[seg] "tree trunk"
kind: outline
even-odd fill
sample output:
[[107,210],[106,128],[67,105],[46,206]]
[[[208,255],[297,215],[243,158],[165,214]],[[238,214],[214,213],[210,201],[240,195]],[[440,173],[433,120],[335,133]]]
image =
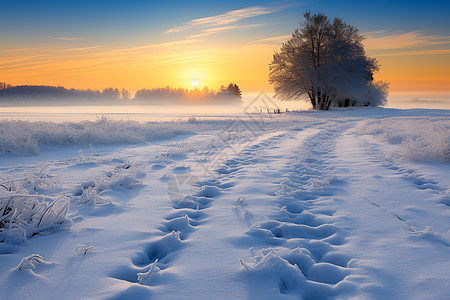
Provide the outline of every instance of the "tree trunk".
[[309,97],[312,105],[314,110],[315,108],[316,110],[317,105],[316,96],[314,90],[311,90],[310,94],[309,92],[308,95]]
[[330,104],[331,104],[330,97],[326,94],[319,91],[318,92],[317,101],[317,105],[319,110],[329,110]]
[[326,97],[327,106],[326,104],[326,109],[324,110],[329,110],[330,104],[331,106],[331,101],[329,96]]

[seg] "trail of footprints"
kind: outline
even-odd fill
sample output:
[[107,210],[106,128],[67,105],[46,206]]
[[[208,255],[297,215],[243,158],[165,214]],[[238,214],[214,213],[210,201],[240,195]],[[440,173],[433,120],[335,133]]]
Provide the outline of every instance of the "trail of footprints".
[[372,156],[372,162],[380,163],[386,168],[401,175],[403,179],[409,182],[418,189],[423,190],[429,190],[440,198],[439,202],[447,207],[450,207],[450,197],[449,190],[440,186],[438,182],[434,180],[428,178],[424,175],[416,171],[403,166],[397,163],[392,159],[386,157],[375,145],[374,145],[367,142],[363,143],[363,147],[368,154]]
[[350,258],[338,253],[339,245],[345,244],[344,230],[333,224],[335,210],[326,208],[339,188],[339,180],[331,176],[332,168],[328,162],[333,156],[333,149],[339,128],[334,130],[323,130],[318,134],[306,139],[296,160],[291,166],[291,170],[281,184],[277,194],[279,211],[265,220],[258,222],[251,226],[247,233],[253,240],[260,250],[252,252],[252,256],[248,262],[240,261],[245,269],[252,273],[262,273],[266,272],[278,282],[280,293],[298,295],[303,299],[323,299],[335,296],[344,290],[349,288],[350,283],[339,285],[350,272],[348,265]]
[[[178,251],[183,248],[191,233],[195,230],[197,226],[205,222],[208,216],[206,209],[212,205],[213,198],[217,196],[225,189],[231,188],[234,184],[230,183],[221,184],[220,180],[214,179],[204,182],[198,184],[197,192],[193,195],[188,195],[178,200],[173,202],[173,212],[167,216],[159,228],[161,235],[157,237],[147,244],[142,251],[138,252],[131,260],[129,265],[122,266],[112,273],[111,277],[133,283],[137,283],[144,284],[149,286],[158,285],[158,278],[165,270],[169,268]],[[270,138],[258,144],[250,146],[248,149],[242,151],[242,157],[230,159],[225,162],[223,167],[219,167],[215,172],[220,176],[224,174],[228,177],[231,177],[246,165],[252,164],[257,159],[255,153],[263,146],[274,143],[281,138],[281,135]],[[178,174],[182,172],[178,167],[174,167],[173,173]]]
[[[247,233],[258,248],[248,262],[241,261],[242,267],[251,273],[268,272],[278,280],[280,293],[294,294],[306,299],[323,299],[337,295],[341,289],[340,284],[350,272],[348,266],[350,258],[338,253],[338,247],[345,243],[343,230],[332,223],[334,211],[325,207],[339,187],[333,184],[339,181],[330,176],[332,169],[328,162],[332,155],[337,130],[325,130],[314,136],[307,138],[298,156],[276,194],[280,211],[263,221],[253,223],[253,216],[248,209],[245,199],[241,198],[237,200],[237,214],[242,214],[250,227]],[[201,184],[197,195],[185,197],[173,205],[174,210],[159,227],[161,235],[153,240],[131,260],[131,263],[116,270],[112,277],[130,282],[154,286],[158,284],[158,276],[169,268],[178,251],[182,249],[192,232],[207,219],[207,208],[212,205],[214,197],[220,194],[223,189],[232,188],[233,184],[221,184],[221,180],[212,180]],[[287,136],[282,134],[269,138],[242,151],[238,157],[227,160],[216,172],[222,181],[233,179],[241,169],[248,165],[259,162],[258,152],[271,146]]]
[[[420,190],[427,190],[436,195],[437,204],[447,210],[450,206],[450,190],[442,187],[437,181],[428,178],[424,175],[415,170],[403,166],[391,159],[386,157],[375,145],[365,141],[362,145],[367,154],[371,156],[371,162],[379,163],[387,169],[392,170],[396,174],[401,175],[401,178],[411,183],[416,188]],[[449,241],[438,232],[434,232],[432,227],[420,228],[416,226],[409,220],[408,220],[403,216],[382,206],[381,204],[365,199],[366,201],[392,215],[404,223],[407,230],[411,233],[427,237],[425,240],[429,241],[436,242],[446,247],[450,247]]]
[[131,265],[120,267],[111,277],[130,282],[151,285],[151,278],[157,279],[160,272],[168,268],[179,250],[182,249],[189,236],[203,221],[207,216],[204,210],[211,206],[212,198],[222,191],[220,187],[211,185],[203,185],[199,190],[198,195],[189,195],[176,202],[173,203],[174,212],[167,216],[159,228],[161,235],[155,238],[145,246],[143,250],[137,253],[135,257],[131,260]]

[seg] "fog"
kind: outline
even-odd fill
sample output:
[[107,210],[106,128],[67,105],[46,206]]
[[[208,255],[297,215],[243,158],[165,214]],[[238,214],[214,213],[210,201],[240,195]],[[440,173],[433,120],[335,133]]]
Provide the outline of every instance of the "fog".
[[392,93],[389,95],[387,107],[392,108],[408,109],[415,108],[438,109],[450,109],[450,93],[436,93],[434,94],[421,92],[423,93]]
[[[259,93],[243,95],[242,104],[222,105],[159,105],[155,104],[151,105],[127,105],[123,104],[119,105],[115,104],[109,105],[95,105],[95,102],[91,102],[92,105],[66,105],[59,106],[53,105],[25,106],[16,106],[0,107],[0,118],[4,119],[34,121],[52,121],[56,122],[71,121],[94,120],[100,117],[105,116],[112,119],[121,120],[131,119],[143,122],[150,121],[169,121],[183,119],[188,119],[192,117],[203,118],[228,118],[233,115],[242,115],[244,118],[246,113],[260,112],[267,113],[268,111],[272,114],[275,109],[282,111],[299,109],[302,110],[310,109],[310,105],[302,101],[280,101],[274,100],[268,95]],[[58,102],[53,99],[53,103]]]
[[0,118],[5,119],[35,121],[52,121],[57,122],[70,121],[95,120],[103,116],[116,120],[123,120],[130,119],[143,122],[148,121],[168,121],[182,119],[187,119],[191,117],[221,117],[242,112],[242,106],[205,106],[147,105],[125,105],[95,106],[92,105],[88,106],[45,106],[13,107],[0,108]]
[[[51,121],[58,122],[71,121],[94,120],[103,116],[116,120],[125,120],[130,119],[143,122],[150,121],[160,121],[185,120],[192,117],[201,118],[228,118],[232,115],[245,117],[245,113],[254,112],[272,113],[275,108],[283,112],[287,110],[311,110],[311,105],[306,101],[280,101],[272,99],[270,94],[249,93],[243,94],[242,105],[123,105],[71,105],[57,106],[53,105],[39,106],[16,106],[0,107],[0,119],[35,121]],[[450,95],[442,94],[431,95],[423,94],[393,94],[389,96],[387,107],[404,109],[417,108],[440,109],[450,109]]]

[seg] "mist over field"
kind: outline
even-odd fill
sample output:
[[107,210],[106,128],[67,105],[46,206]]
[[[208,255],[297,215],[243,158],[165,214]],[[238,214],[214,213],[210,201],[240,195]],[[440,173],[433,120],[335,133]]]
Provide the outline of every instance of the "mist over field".
[[328,300],[333,299],[449,299],[450,252],[450,2],[438,0],[418,1],[259,1],[237,0],[223,1],[45,1],[25,0],[0,2],[0,300],[97,299],[123,300],[170,299]]
[[[148,121],[167,121],[179,119],[187,119],[194,116],[211,117],[229,116],[231,114],[242,114],[251,103],[261,93],[244,93],[241,104],[215,105],[182,105],[178,104],[168,105],[164,105],[164,100],[158,101],[159,104],[135,105],[130,105],[122,103],[114,105],[104,105],[91,100],[67,102],[67,100],[50,100],[47,105],[32,106],[28,101],[24,101],[24,105],[16,106],[10,105],[0,106],[0,118],[36,121],[44,120],[61,122],[69,121],[95,120],[99,117],[104,116],[114,119],[131,119],[143,122]],[[386,107],[391,108],[405,109],[416,108],[439,109],[450,109],[450,95],[444,94],[432,95],[434,94],[390,94]],[[311,105],[304,101],[282,101],[272,98],[273,104],[270,110],[278,108],[282,111],[305,110],[311,110]],[[66,104],[55,106],[54,102],[62,102]],[[253,107],[250,112],[255,112],[258,110]]]

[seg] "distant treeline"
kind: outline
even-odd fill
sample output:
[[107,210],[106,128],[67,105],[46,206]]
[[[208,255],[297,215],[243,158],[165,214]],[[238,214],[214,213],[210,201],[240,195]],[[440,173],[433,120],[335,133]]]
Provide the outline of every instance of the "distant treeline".
[[130,99],[130,93],[126,89],[108,88],[102,91],[86,89],[88,90],[68,89],[62,87],[25,85],[21,86],[12,86],[6,83],[0,82],[0,105],[5,106],[28,105],[86,105],[135,104],[141,105],[146,104],[240,104],[242,94],[240,88],[235,84],[231,83],[227,86],[222,86],[218,92],[205,87],[201,89],[188,89],[165,87],[166,88],[144,89],[138,90],[135,95],[134,99]]
[[117,104],[121,103],[124,96],[129,98],[129,93],[125,90],[119,91],[118,89],[110,88],[105,89],[101,92],[97,90],[86,89],[88,90],[67,89],[63,87],[45,86],[37,86],[26,85],[22,86],[14,86],[0,89],[0,105],[8,106],[25,105],[76,105],[105,104]]
[[167,102],[181,104],[189,103],[204,104],[241,104],[242,93],[239,87],[235,83],[231,83],[227,86],[222,86],[218,92],[212,90],[205,86],[203,89],[193,89],[173,88],[169,87],[152,89],[142,89],[137,91],[133,100],[136,104],[150,104],[154,103],[163,104]]
[[4,82],[0,82],[0,90],[3,89],[10,88],[11,86],[11,85]]

